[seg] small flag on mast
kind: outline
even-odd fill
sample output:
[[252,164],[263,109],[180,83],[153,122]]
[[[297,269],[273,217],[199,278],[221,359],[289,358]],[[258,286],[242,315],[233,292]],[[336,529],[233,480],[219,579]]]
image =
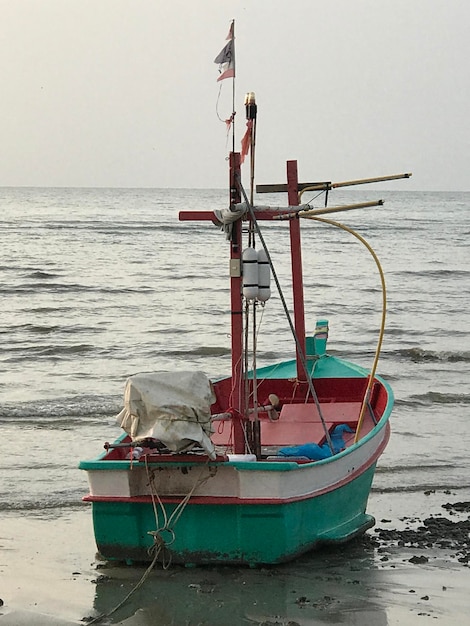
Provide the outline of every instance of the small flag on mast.
[[220,75],[217,80],[217,82],[227,78],[235,77],[235,54],[234,31],[234,21],[232,21],[227,38],[226,37],[227,43],[226,44],[214,60],[215,63],[219,64]]
[[240,164],[243,164],[246,156],[248,155],[251,144],[252,139],[253,127],[253,120],[251,119],[246,122],[247,129],[241,141],[241,149]]

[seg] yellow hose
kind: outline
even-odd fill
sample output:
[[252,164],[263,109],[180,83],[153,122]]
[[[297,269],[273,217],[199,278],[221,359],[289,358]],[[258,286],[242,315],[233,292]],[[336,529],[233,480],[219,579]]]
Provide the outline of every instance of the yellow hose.
[[375,252],[368,242],[358,233],[349,227],[336,221],[325,218],[310,215],[303,215],[299,212],[299,217],[310,219],[338,227],[350,233],[363,243],[373,257],[378,269],[382,286],[382,314],[380,331],[375,354],[373,365],[370,372],[367,386],[362,403],[358,421],[354,443],[358,442],[359,434],[363,421],[366,407],[374,380],[379,358],[385,329],[386,309],[386,287],[384,274],[379,260]]

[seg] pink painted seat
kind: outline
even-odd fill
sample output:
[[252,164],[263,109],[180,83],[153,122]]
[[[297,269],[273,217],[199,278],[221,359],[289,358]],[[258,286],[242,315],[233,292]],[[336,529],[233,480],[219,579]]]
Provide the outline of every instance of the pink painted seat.
[[[278,420],[271,421],[265,413],[260,414],[261,430],[261,444],[267,447],[297,445],[314,442],[320,445],[325,442],[325,431],[316,405],[312,403],[295,404],[283,404]],[[361,404],[357,402],[332,402],[320,404],[322,415],[329,432],[338,424],[348,424],[352,429],[356,427]],[[220,422],[214,421],[215,433],[210,437],[215,445],[226,445],[230,444],[231,428],[230,422]]]

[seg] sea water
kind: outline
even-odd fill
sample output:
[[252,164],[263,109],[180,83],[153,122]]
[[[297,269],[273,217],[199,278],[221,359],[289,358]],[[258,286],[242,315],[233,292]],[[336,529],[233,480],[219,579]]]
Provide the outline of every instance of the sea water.
[[[230,372],[230,313],[227,240],[211,222],[179,222],[179,210],[210,210],[226,206],[227,194],[222,190],[1,188],[0,256],[2,311],[0,355],[0,426],[9,455],[0,455],[1,482],[9,487],[0,492],[0,507],[5,510],[32,509],[38,514],[54,507],[80,507],[87,477],[75,468],[80,457],[93,457],[118,432],[113,419],[121,407],[126,377],[136,372],[202,370],[212,377]],[[329,216],[360,232],[380,258],[387,284],[387,325],[378,372],[391,382],[396,397],[390,445],[380,462],[374,488],[419,490],[436,485],[455,488],[469,483],[470,332],[469,301],[470,261],[470,193],[392,192],[374,189],[335,194],[334,205],[383,196],[385,206]],[[366,366],[371,365],[380,328],[382,299],[379,274],[370,253],[349,232],[304,219],[302,226],[306,321],[307,332],[313,333],[316,319],[326,317],[330,322],[329,351]],[[258,314],[258,366],[293,357],[294,344],[274,285],[272,298]],[[287,223],[259,222],[288,306],[292,307]],[[35,467],[35,481],[29,480],[28,469]],[[281,205],[283,196],[268,199]]]
[[[2,516],[31,516],[54,520],[87,507],[80,499],[87,493],[87,476],[76,468],[80,459],[94,457],[119,434],[114,417],[121,410],[125,379],[136,372],[202,370],[212,377],[230,373],[229,247],[224,234],[209,221],[179,222],[180,210],[209,210],[226,207],[228,194],[222,190],[132,189],[1,188],[0,256],[2,311],[0,354],[0,427],[4,453],[0,455],[0,508]],[[410,499],[426,490],[451,490],[457,496],[470,487],[469,423],[470,335],[469,299],[470,261],[470,193],[385,191],[374,189],[334,192],[334,205],[384,198],[385,206],[328,216],[351,227],[367,240],[380,258],[387,285],[387,325],[378,372],[392,384],[396,398],[390,443],[379,462],[372,493],[399,493]],[[307,333],[313,333],[317,319],[329,319],[329,352],[371,367],[380,327],[382,299],[379,274],[372,256],[354,236],[336,227],[304,219],[302,229],[306,321]],[[275,285],[271,299],[258,312],[258,367],[294,356],[294,345]],[[260,222],[288,308],[292,309],[288,227],[286,222]],[[259,202],[282,204],[282,197],[262,198]]]

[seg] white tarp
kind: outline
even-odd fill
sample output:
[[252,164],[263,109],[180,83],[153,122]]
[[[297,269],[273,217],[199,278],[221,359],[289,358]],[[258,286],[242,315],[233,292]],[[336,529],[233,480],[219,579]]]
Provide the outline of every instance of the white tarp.
[[124,407],[116,418],[119,425],[135,440],[150,437],[158,439],[174,452],[182,452],[191,449],[196,443],[203,447],[211,459],[215,459],[215,447],[210,439],[211,429],[210,405],[216,400],[208,377],[203,372],[158,372],[131,376],[126,383],[124,398]]

